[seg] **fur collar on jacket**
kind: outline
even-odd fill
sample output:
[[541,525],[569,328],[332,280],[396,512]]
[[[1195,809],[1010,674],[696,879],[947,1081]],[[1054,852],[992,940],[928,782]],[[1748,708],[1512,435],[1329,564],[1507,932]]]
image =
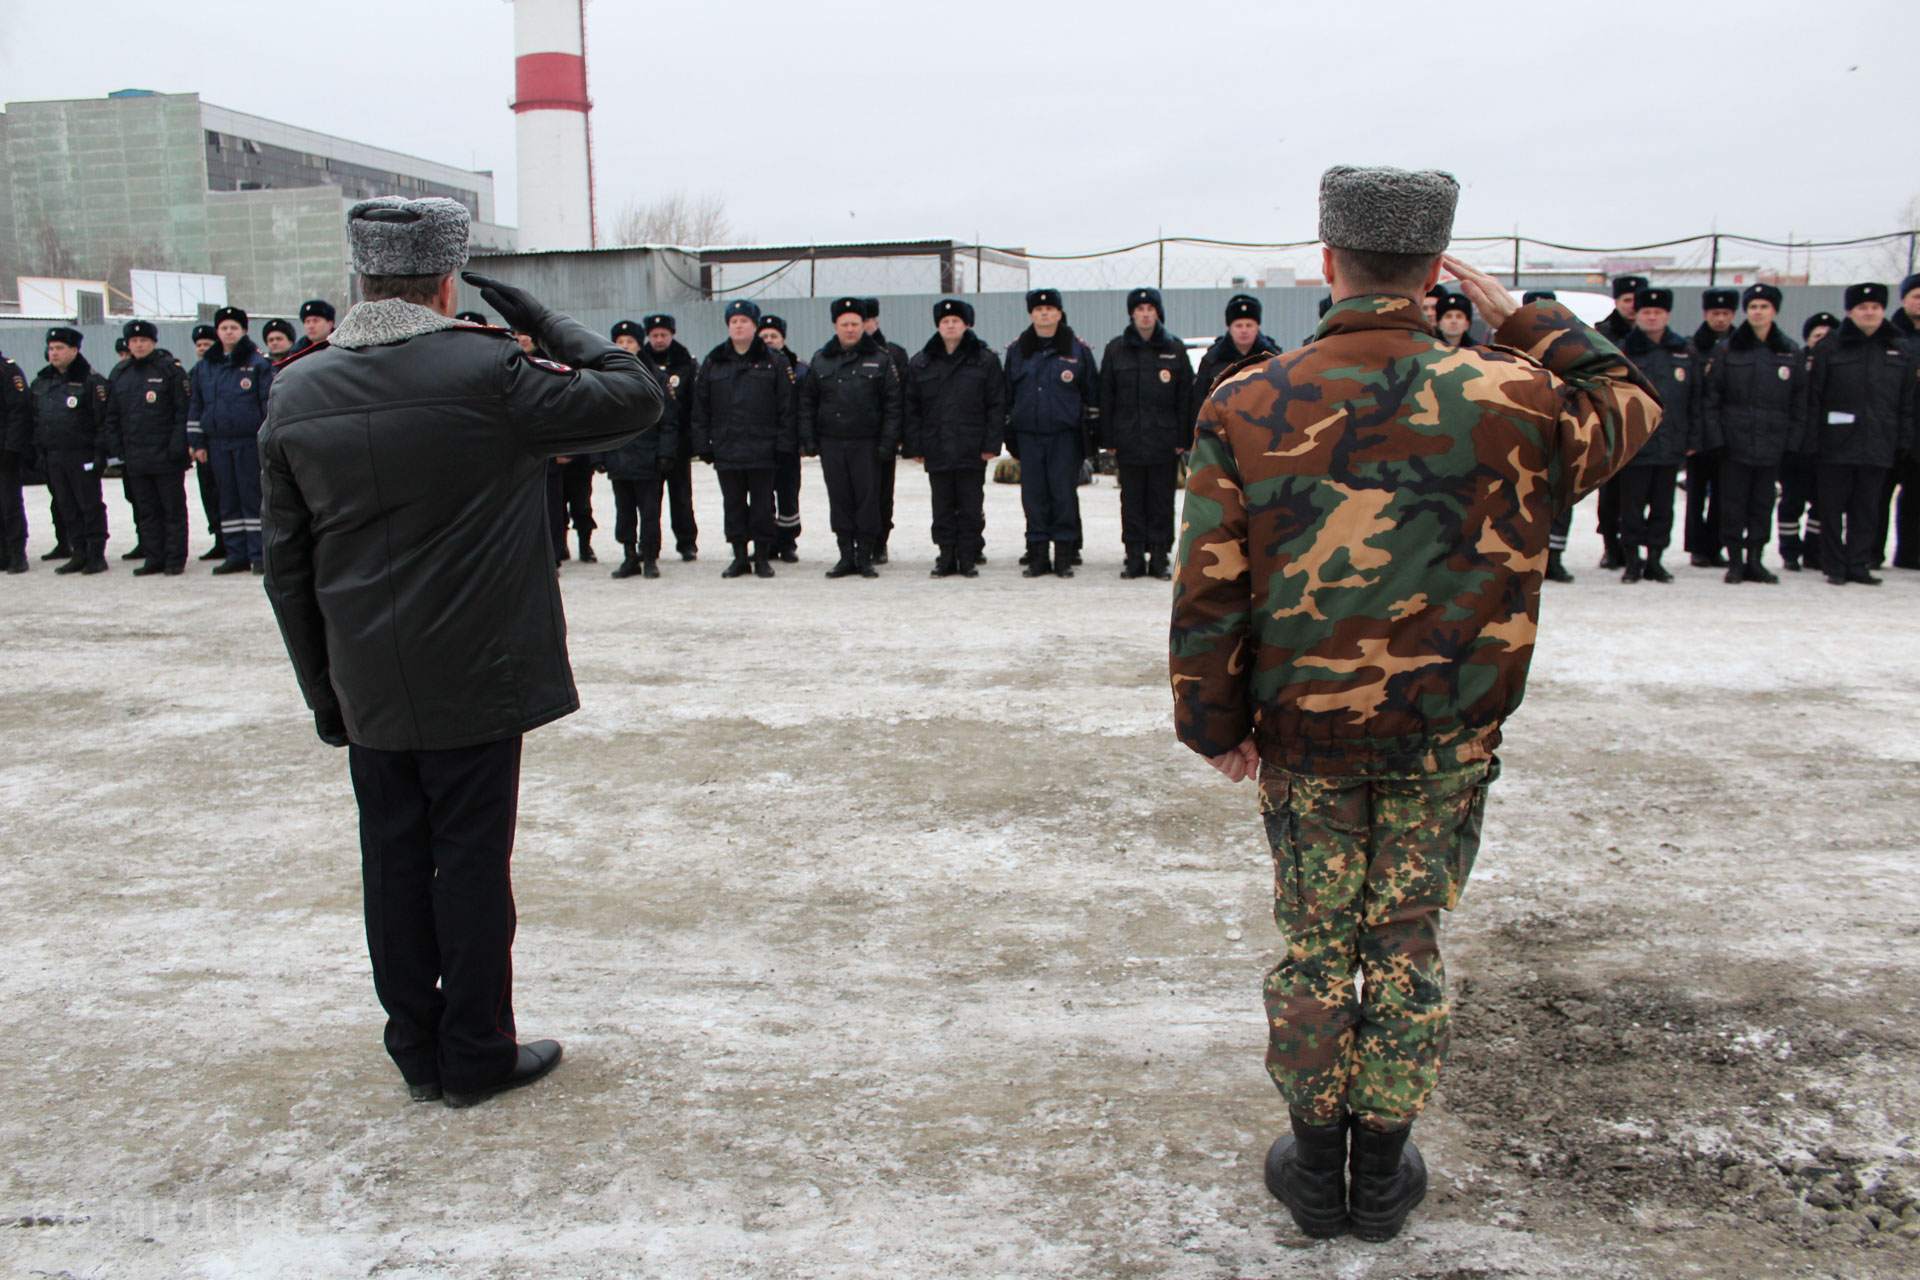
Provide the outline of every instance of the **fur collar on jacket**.
[[[970,327],[964,332],[955,349],[955,357],[961,359],[968,358],[986,346]],[[936,332],[922,349],[923,353],[931,359],[945,358],[947,354],[945,340]]]
[[1021,333],[1017,343],[1022,356],[1030,357],[1048,348],[1061,356],[1072,356],[1077,340],[1073,331],[1064,321],[1050,340],[1040,339],[1031,325]]
[[1763,345],[1750,322],[1742,322],[1732,333],[1727,341],[1730,349],[1745,350],[1764,345],[1774,353],[1784,355],[1791,354],[1795,349],[1793,342],[1783,334],[1778,323],[1772,326]]
[[328,339],[331,346],[350,350],[373,346],[400,343],[425,334],[455,327],[462,323],[420,305],[395,298],[355,304],[340,321]]

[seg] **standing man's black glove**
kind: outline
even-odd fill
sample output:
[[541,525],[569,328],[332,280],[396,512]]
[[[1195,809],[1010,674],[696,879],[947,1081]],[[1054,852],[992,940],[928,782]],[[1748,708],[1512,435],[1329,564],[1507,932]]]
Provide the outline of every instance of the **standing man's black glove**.
[[540,326],[553,312],[524,289],[469,271],[461,272],[463,280],[481,291],[482,297],[502,318],[506,326],[517,332],[531,335],[537,342],[542,335]]
[[349,742],[341,710],[337,705],[323,710],[316,710],[314,714],[316,731],[323,743],[333,747],[346,747]]

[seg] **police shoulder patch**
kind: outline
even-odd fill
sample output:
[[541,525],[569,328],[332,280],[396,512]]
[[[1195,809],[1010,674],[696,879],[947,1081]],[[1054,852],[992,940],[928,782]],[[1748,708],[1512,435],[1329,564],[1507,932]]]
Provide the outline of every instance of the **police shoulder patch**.
[[568,374],[574,371],[572,367],[563,363],[541,356],[527,356],[529,363],[550,372],[561,374]]

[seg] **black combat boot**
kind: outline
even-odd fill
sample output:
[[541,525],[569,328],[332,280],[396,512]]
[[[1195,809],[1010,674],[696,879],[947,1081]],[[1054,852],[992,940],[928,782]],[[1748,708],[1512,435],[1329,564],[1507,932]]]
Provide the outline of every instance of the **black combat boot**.
[[108,572],[109,566],[105,556],[105,542],[93,542],[88,544],[87,551],[84,557],[75,557],[81,563],[80,574],[91,575]]
[[871,563],[875,565],[884,565],[888,563],[888,536],[884,534],[873,541],[870,554]]
[[1052,575],[1053,570],[1049,558],[1049,545],[1042,542],[1028,543],[1028,551],[1022,560],[1023,566],[1022,577],[1037,578]]
[[219,562],[227,559],[227,554],[223,541],[217,540],[208,551],[196,558],[202,562]]
[[871,541],[856,539],[854,544],[856,572],[862,577],[872,579],[880,576],[876,567],[876,549],[880,544],[880,540]]
[[579,559],[581,563],[597,563],[597,558],[591,546],[591,533],[587,531],[582,531],[577,534],[579,549]]
[[71,559],[74,553],[65,540],[57,542],[55,546],[48,552],[43,554],[40,558],[44,563],[58,559]]
[[1569,585],[1575,581],[1574,575],[1566,569],[1564,562],[1564,553],[1560,551],[1549,551],[1545,575],[1545,580]]
[[1647,553],[1643,573],[1646,581],[1663,584],[1670,584],[1675,581],[1674,576],[1661,564],[1662,549],[1650,549]]
[[679,547],[677,552],[683,562],[693,562],[697,560],[697,548],[693,546]]
[[118,557],[124,562],[130,562],[136,560],[145,560],[150,558],[143,545],[136,543],[134,548]]
[[228,559],[217,565],[210,571],[215,575],[226,575],[249,572],[251,566],[248,560],[242,559]]
[[1731,547],[1730,552],[1730,562],[1722,581],[1730,584],[1742,583],[1748,580],[1745,573],[1743,553],[1738,547]]
[[166,567],[163,561],[156,559],[151,559],[131,572],[133,577],[154,576],[163,574]]
[[65,563],[54,570],[57,575],[65,575],[78,574],[86,568],[89,558],[85,546],[81,544]]
[[838,538],[839,560],[824,574],[827,578],[836,579],[854,575],[858,572],[854,538],[842,535]]
[[657,579],[660,575],[656,560],[650,559],[642,562],[641,567],[641,573],[644,579]]
[[756,541],[754,545],[753,572],[756,577],[765,579],[775,577],[775,572],[769,561],[771,550],[769,543]]
[[1148,572],[1151,577],[1164,581],[1171,580],[1172,576],[1170,565],[1170,549],[1163,545],[1155,545],[1149,550]]
[[1054,548],[1054,572],[1056,577],[1069,578],[1074,576],[1073,565],[1078,558],[1072,543],[1055,543]]
[[10,545],[7,549],[7,573],[12,574],[23,574],[29,572],[30,568],[24,542],[18,542]]
[[1619,551],[1624,570],[1621,579],[1623,583],[1631,584],[1641,582],[1643,577],[1643,565],[1637,547],[1623,545]]
[[744,577],[753,571],[748,554],[748,543],[744,541],[730,543],[733,551],[733,560],[723,571],[721,577],[728,579]]
[[1779,538],[1779,547],[1784,570],[1791,572],[1801,572],[1802,541],[1798,535],[1782,533]]
[[1746,581],[1776,586],[1781,580],[1763,566],[1763,547],[1755,547],[1748,550],[1744,571]]
[[1873,586],[1882,585],[1883,580],[1866,570],[1848,571],[1845,577],[1845,582]]
[[959,572],[958,559],[953,549],[949,547],[942,547],[930,572],[930,577],[939,578],[954,576]]
[[1603,537],[1603,554],[1598,567],[1603,570],[1625,569],[1627,562],[1627,553],[1617,536],[1607,535]]
[[1077,566],[1083,564],[1081,542],[1076,540],[1070,543],[1063,544],[1067,549],[1070,564]]
[[623,560],[610,576],[617,579],[623,579],[638,575],[642,572],[636,544],[630,542],[622,544],[624,553]]
[[1417,1147],[1410,1140],[1411,1124],[1390,1132],[1379,1132],[1357,1121],[1352,1124],[1348,1208],[1352,1231],[1360,1240],[1379,1242],[1393,1238],[1401,1229],[1409,1213],[1423,1200],[1427,1185],[1426,1165]]
[[984,555],[969,552],[962,550],[957,557],[956,566],[959,575],[968,578],[978,578],[978,565],[985,563]]
[[788,543],[782,545],[777,549],[775,557],[781,562],[790,564],[797,563],[799,559],[797,552],[797,544]]
[[1146,575],[1145,560],[1144,554],[1138,544],[1125,544],[1123,567],[1119,575],[1123,579],[1137,579]]
[[1329,1125],[1310,1125],[1296,1116],[1291,1117],[1291,1132],[1278,1139],[1269,1150],[1264,1167],[1265,1184],[1272,1195],[1287,1207],[1301,1233],[1320,1240],[1344,1234],[1349,1228],[1348,1199],[1345,1174],[1348,1161],[1348,1118]]

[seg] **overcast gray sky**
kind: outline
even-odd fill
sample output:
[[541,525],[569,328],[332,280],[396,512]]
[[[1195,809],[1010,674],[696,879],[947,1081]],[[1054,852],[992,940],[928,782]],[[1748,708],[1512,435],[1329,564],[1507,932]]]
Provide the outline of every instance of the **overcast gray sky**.
[[[677,189],[725,195],[734,227],[762,242],[955,236],[1049,252],[1089,251],[1167,233],[1266,241],[1312,237],[1317,174],[1334,161],[1446,167],[1463,181],[1460,234],[1522,232],[1576,244],[1635,244],[1709,230],[1831,239],[1890,230],[1920,187],[1920,2],[1551,2],[1238,4],[1110,3],[840,4],[594,0],[588,6],[589,75],[602,235],[623,203]],[[210,102],[422,156],[495,170],[501,220],[515,220],[511,6],[504,0],[337,0],[324,4],[0,2],[0,92],[7,100],[95,96],[124,86],[199,93]]]

